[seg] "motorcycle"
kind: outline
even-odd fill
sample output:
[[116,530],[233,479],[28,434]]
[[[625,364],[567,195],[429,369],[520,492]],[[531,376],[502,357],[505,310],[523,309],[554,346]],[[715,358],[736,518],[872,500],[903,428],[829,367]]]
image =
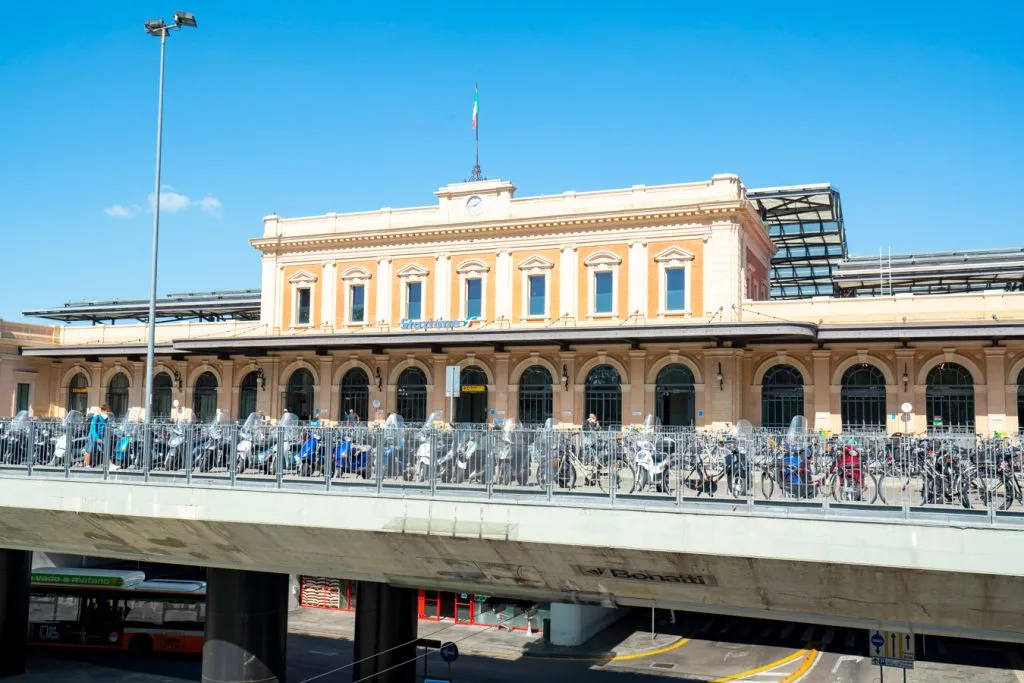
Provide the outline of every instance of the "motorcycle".
[[753,435],[753,426],[748,420],[742,419],[737,422],[733,438],[729,445],[730,449],[725,458],[725,470],[728,491],[734,498],[746,498],[752,486],[752,473],[747,449],[752,445]]
[[68,412],[56,431],[53,453],[47,464],[51,466],[63,466],[70,453],[70,466],[84,464],[84,450],[88,437],[86,424],[83,414],[75,409]]
[[500,440],[498,444],[495,456],[496,468],[496,484],[503,486],[508,486],[514,481],[521,486],[525,486],[529,483],[531,462],[530,455],[530,449],[531,443],[530,434],[524,430],[522,424],[514,418],[506,419],[502,426]]
[[282,455],[282,469],[297,468],[299,464],[298,457],[298,417],[294,414],[286,411],[279,421],[276,429],[271,430],[261,449],[255,456],[254,463],[264,474],[273,474],[276,469],[277,456],[279,449]]
[[23,410],[17,413],[10,422],[0,438],[0,464],[17,465],[24,464],[29,454],[34,453],[34,443],[30,442],[31,423],[28,412]]
[[849,440],[841,446],[838,454],[834,458],[830,468],[831,494],[834,499],[841,502],[872,502],[867,499],[867,485],[866,474],[862,465],[863,459],[861,449]]
[[184,418],[180,418],[171,425],[165,425],[163,429],[158,431],[154,435],[151,468],[169,471],[181,470],[184,466],[186,434],[188,423]]
[[408,465],[405,478],[409,481],[422,482],[428,481],[434,466],[435,454],[435,449],[438,445],[435,439],[439,433],[436,424],[441,422],[443,418],[441,411],[435,411],[429,415],[417,435],[418,446],[412,463]]
[[226,465],[229,450],[229,446],[226,442],[223,426],[225,411],[218,409],[213,422],[202,428],[200,435],[192,450],[193,471],[207,472],[216,467],[222,467]]
[[[777,482],[784,495],[804,499],[814,498],[818,494],[820,481],[813,473],[813,447],[807,435],[807,425],[805,417],[797,415],[793,417],[781,448],[776,454],[773,461],[771,476],[762,480],[762,487],[770,487],[773,480]],[[770,497],[771,491],[765,491],[766,497]]]
[[236,446],[235,459],[236,474],[243,474],[248,467],[254,463],[255,454],[264,452],[268,438],[267,429],[265,429],[265,421],[259,413],[253,412],[248,415],[240,431],[240,439]]

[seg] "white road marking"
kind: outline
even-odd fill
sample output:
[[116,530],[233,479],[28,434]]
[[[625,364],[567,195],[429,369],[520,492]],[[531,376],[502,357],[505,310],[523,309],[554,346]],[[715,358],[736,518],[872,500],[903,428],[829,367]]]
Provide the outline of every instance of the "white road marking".
[[859,662],[864,658],[860,656],[848,655],[841,655],[837,660],[831,672],[832,674],[836,674],[844,662],[852,662],[855,664]]

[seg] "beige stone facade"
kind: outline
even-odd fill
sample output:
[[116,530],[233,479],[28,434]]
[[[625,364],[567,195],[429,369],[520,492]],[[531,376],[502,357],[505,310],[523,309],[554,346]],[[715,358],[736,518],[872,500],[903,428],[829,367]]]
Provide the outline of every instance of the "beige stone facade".
[[[564,422],[579,423],[596,408],[607,423],[638,423],[648,414],[660,414],[666,422],[718,428],[741,420],[777,422],[796,405],[814,426],[836,432],[870,414],[871,428],[921,431],[935,423],[956,421],[984,433],[1017,431],[1019,385],[1024,373],[1024,293],[993,291],[967,294],[769,301],[772,244],[738,177],[722,175],[697,183],[518,198],[511,183],[496,181],[447,185],[432,206],[299,218],[266,217],[262,235],[251,242],[262,255],[260,321],[159,324],[157,372],[164,374],[163,397],[205,412],[213,405],[237,418],[254,406],[271,416],[297,404],[307,414],[317,407],[334,421],[357,394],[362,419],[378,419],[395,410],[449,410],[444,396],[445,366],[480,370],[455,418],[537,417],[538,409]],[[24,326],[20,337],[0,337],[0,414],[14,408],[17,385],[30,380],[32,409],[38,415],[61,416],[76,391],[90,407],[105,401],[115,377],[125,405],[143,405],[145,325],[96,325],[53,328]],[[763,387],[781,364],[800,381],[777,392]],[[963,369],[969,376],[966,387],[933,386]],[[618,390],[593,386],[595,377],[619,376]],[[875,385],[847,387],[858,367]],[[963,412],[970,403],[970,421],[935,411]],[[908,425],[900,414],[904,402],[913,406]],[[411,389],[406,380],[414,375],[423,379]],[[550,376],[546,390],[536,381]]]

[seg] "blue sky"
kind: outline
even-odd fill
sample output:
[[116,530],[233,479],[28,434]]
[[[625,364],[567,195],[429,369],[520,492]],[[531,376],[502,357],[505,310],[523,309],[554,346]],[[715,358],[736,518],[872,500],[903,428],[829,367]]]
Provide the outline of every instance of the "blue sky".
[[198,17],[199,30],[175,33],[168,44],[163,179],[170,194],[162,217],[160,293],[259,286],[259,259],[246,240],[259,234],[264,214],[292,216],[428,204],[436,187],[467,178],[472,164],[472,82],[481,82],[481,161],[485,175],[514,180],[522,195],[699,180],[720,172],[738,172],[748,187],[828,181],[842,192],[851,252],[869,255],[891,245],[894,251],[1017,246],[1024,243],[1019,198],[1024,176],[1024,43],[1021,37],[1022,3],[798,3],[601,3],[382,3],[177,1],[7,3],[0,52],[0,195],[3,205],[0,318],[18,319],[23,308],[57,305],[66,300],[147,296],[151,222],[158,41],[142,32],[143,20],[189,9]]

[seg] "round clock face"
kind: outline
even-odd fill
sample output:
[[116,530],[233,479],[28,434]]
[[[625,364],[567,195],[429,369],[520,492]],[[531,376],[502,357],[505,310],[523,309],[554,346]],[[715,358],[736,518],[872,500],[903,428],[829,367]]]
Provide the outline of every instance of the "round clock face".
[[471,215],[478,215],[482,210],[483,201],[481,197],[475,195],[467,198],[466,204],[467,212]]

